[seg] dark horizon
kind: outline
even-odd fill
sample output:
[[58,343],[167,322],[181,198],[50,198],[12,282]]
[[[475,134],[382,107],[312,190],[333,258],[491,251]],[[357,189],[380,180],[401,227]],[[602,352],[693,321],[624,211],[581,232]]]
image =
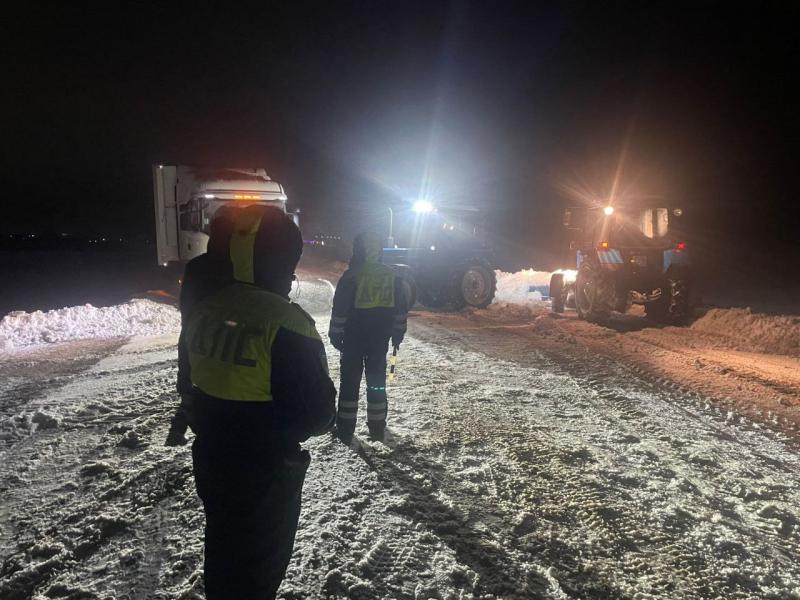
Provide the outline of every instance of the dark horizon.
[[0,228],[4,232],[64,231],[77,234],[140,235],[152,231],[151,163],[262,166],[286,187],[292,204],[301,208],[308,227],[380,226],[383,205],[400,204],[429,189],[432,199],[492,207],[488,224],[499,244],[523,262],[548,263],[561,239],[558,227],[564,187],[577,185],[603,196],[624,152],[623,185],[680,199],[694,218],[696,233],[720,253],[741,239],[767,253],[797,250],[798,203],[790,196],[797,134],[794,37],[795,9],[761,9],[757,14],[726,9],[714,4],[682,8],[613,4],[610,8],[572,3],[538,10],[522,4],[451,3],[388,3],[378,11],[359,3],[270,7],[257,11],[174,10],[166,7],[31,9],[8,18],[14,29],[6,38],[7,75],[14,84],[3,100],[5,141],[2,174],[11,209]]

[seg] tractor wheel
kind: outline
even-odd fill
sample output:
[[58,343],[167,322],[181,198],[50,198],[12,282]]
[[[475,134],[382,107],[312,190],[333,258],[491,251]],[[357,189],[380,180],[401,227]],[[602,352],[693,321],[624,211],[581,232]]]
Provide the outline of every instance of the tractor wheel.
[[476,263],[469,265],[465,270],[455,273],[452,289],[452,305],[457,309],[469,306],[482,309],[487,307],[493,300],[496,290],[496,279],[494,271],[487,264]]
[[551,276],[549,292],[551,300],[552,312],[557,313],[563,313],[565,308],[564,287],[564,277],[563,273],[556,273]]
[[597,267],[586,261],[582,263],[577,275],[575,286],[575,299],[576,307],[579,318],[592,322],[603,321],[608,315],[608,309],[603,302],[601,286],[602,282]]
[[[658,300],[645,304],[645,311],[647,318],[655,322],[664,324],[679,325],[683,324],[689,319],[691,310],[690,307],[688,284],[683,280],[673,280],[661,288],[662,294]],[[673,288],[677,292],[674,305],[671,310]]]

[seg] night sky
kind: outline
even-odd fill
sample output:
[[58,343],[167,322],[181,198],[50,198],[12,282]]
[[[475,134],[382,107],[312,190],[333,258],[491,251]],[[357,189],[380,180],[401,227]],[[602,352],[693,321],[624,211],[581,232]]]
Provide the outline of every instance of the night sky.
[[747,246],[784,256],[798,249],[800,218],[795,190],[798,125],[798,10],[785,3],[753,4],[751,10],[733,9],[731,3],[586,3],[566,3],[536,9],[529,3],[495,2],[473,3],[296,2],[255,5],[235,11],[222,3],[212,8],[169,8],[169,3],[101,8],[31,8],[4,14],[1,173],[6,208],[0,232],[54,231],[149,236],[153,228],[151,163],[262,166],[288,189],[291,203],[302,208],[307,226],[332,231],[376,223],[388,203],[398,207],[426,190],[436,202],[493,207],[487,219],[502,255],[528,264],[552,262],[558,240],[563,187],[578,185],[605,195],[623,148],[627,148],[623,177],[625,185],[680,199],[695,226],[695,235],[718,256]]

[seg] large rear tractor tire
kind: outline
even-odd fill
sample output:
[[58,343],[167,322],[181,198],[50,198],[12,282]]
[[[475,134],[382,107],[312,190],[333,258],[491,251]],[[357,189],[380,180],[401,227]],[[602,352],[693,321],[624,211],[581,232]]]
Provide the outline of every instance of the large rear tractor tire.
[[564,279],[563,273],[555,273],[551,276],[550,283],[549,293],[551,300],[551,304],[552,312],[557,313],[563,313],[565,308]]
[[682,280],[673,280],[661,288],[662,293],[658,300],[645,304],[645,311],[646,317],[654,322],[662,324],[679,325],[685,324],[691,317],[690,291],[686,282]]
[[585,261],[581,265],[576,278],[575,289],[575,299],[576,307],[579,318],[592,322],[599,322],[607,319],[609,310],[603,298],[602,287],[603,283],[598,270],[592,263]]
[[466,268],[456,272],[453,278],[452,295],[452,303],[455,309],[460,309],[466,306],[482,309],[488,307],[494,298],[496,291],[496,279],[494,271],[488,265],[481,263],[473,263]]

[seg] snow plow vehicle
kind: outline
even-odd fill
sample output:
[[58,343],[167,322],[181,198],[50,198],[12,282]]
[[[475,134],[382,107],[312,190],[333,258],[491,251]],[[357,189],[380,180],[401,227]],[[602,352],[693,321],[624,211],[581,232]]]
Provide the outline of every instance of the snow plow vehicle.
[[682,229],[683,209],[662,202],[654,205],[579,207],[568,208],[564,213],[564,226],[573,233],[570,248],[576,251],[577,273],[573,280],[567,280],[564,273],[554,273],[551,278],[550,291],[553,312],[560,313],[568,306],[574,307],[582,320],[603,321],[612,311],[626,313],[633,303],[643,305],[647,317],[658,322],[678,323],[690,316],[692,308],[692,265]]
[[[164,268],[171,263],[184,263],[204,253],[207,247],[209,227],[216,211],[223,206],[231,205],[244,207],[254,204],[277,207],[286,212],[287,197],[281,184],[271,179],[263,168],[214,168],[183,166],[153,165],[153,176],[156,226],[157,261]],[[299,214],[293,213],[296,222]]]
[[407,247],[395,247],[390,233],[388,248],[384,248],[384,262],[402,276],[406,286],[410,307],[417,302],[429,308],[444,308],[456,310],[469,306],[476,308],[486,308],[493,300],[496,290],[493,254],[479,226],[469,223],[469,213],[475,213],[474,209],[449,209],[441,214],[426,202],[419,202],[414,205],[415,218],[411,228],[410,243]]

